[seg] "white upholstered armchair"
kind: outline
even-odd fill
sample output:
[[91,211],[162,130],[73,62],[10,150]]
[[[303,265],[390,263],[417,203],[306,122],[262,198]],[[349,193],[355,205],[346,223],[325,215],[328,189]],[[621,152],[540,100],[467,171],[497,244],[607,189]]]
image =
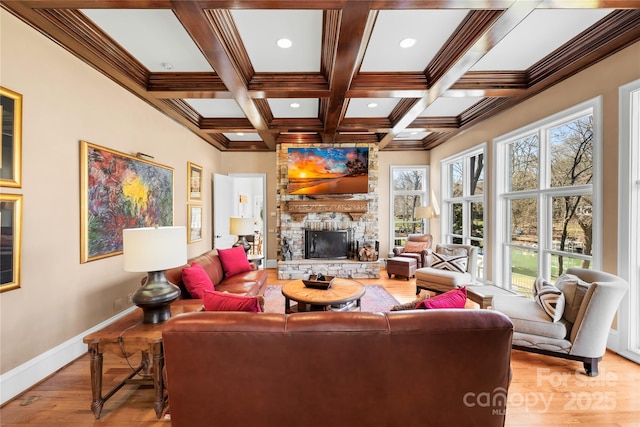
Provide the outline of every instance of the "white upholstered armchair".
[[429,254],[426,264],[423,268],[416,269],[416,293],[420,293],[421,288],[438,293],[443,293],[462,286],[474,284],[476,279],[478,248],[470,245],[454,244],[437,244],[434,253]]
[[598,363],[605,354],[607,338],[614,316],[623,297],[629,286],[627,282],[615,275],[599,271],[577,268],[569,268],[566,275],[560,277],[554,286],[563,293],[564,306],[561,317],[555,322],[536,300],[515,296],[494,296],[493,301],[493,308],[507,315],[514,323],[513,348],[521,350],[583,362],[585,373],[589,376],[598,376]]

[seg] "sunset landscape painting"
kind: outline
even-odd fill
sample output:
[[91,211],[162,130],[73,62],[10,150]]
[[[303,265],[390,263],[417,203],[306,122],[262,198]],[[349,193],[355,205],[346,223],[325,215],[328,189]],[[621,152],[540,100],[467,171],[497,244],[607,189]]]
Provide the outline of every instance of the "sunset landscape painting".
[[324,148],[289,148],[287,153],[288,171],[288,194],[335,194],[368,193],[368,148],[322,147]]

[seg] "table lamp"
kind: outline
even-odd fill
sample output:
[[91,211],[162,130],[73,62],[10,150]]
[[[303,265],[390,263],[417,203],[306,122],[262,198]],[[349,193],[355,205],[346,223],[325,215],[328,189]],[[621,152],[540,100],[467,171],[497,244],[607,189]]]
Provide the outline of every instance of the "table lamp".
[[124,270],[132,272],[147,272],[146,283],[135,292],[132,298],[132,302],[143,310],[143,323],[162,323],[170,318],[170,303],[179,298],[181,291],[177,286],[167,281],[165,270],[187,264],[186,228],[182,226],[176,227],[156,227],[123,229],[123,248]]
[[251,247],[247,240],[245,236],[253,234],[254,230],[254,223],[252,218],[232,217],[230,219],[230,234],[238,236],[238,241],[232,245],[234,247],[238,246],[242,246],[247,254]]
[[425,229],[425,224],[424,219],[430,219],[434,217],[434,211],[432,207],[430,206],[419,206],[415,208],[414,213],[415,218],[419,218],[422,219],[422,232],[424,235]]

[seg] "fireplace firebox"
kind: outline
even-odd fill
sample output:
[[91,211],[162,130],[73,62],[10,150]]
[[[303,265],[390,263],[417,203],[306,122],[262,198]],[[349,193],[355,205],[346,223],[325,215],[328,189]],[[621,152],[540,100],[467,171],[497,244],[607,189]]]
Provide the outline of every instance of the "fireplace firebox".
[[305,252],[304,250],[305,259],[346,259],[350,257],[352,249],[352,230],[305,230]]

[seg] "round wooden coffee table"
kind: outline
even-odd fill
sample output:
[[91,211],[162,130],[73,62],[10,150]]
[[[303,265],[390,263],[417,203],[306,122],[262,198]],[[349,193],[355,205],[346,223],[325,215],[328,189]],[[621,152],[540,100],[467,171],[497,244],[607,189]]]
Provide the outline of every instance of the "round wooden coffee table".
[[[285,297],[285,313],[312,311],[355,311],[360,310],[361,304],[361,298],[365,292],[365,286],[353,279],[335,278],[330,288],[326,290],[320,289],[307,288],[302,281],[294,281],[284,284],[282,288],[282,293]],[[291,306],[291,300],[297,302],[297,305]]]

